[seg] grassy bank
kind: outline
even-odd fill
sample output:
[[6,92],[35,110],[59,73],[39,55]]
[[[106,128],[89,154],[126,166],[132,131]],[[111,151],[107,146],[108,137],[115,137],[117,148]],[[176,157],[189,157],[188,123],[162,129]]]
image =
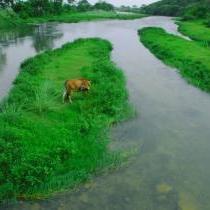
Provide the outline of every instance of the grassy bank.
[[1,10],[0,8],[0,30],[3,29],[9,29],[20,26],[24,25],[24,21],[20,18],[13,12],[8,10]]
[[99,11],[79,12],[68,12],[53,16],[54,15],[38,17],[22,19],[18,15],[11,11],[10,12],[5,10],[0,10],[0,30],[5,29],[10,29],[16,27],[26,26],[26,24],[38,24],[48,22],[57,22],[74,23],[84,21],[98,20],[113,19],[130,20],[144,17],[146,16],[142,14],[132,13],[126,13],[128,14],[122,13],[118,13],[114,11]]
[[153,53],[159,58],[165,62],[165,63],[177,68],[180,72],[183,77],[190,83],[206,91],[210,92],[210,50],[201,46],[195,42],[186,40],[180,37],[166,33],[163,29],[159,28],[145,28],[139,31],[140,38],[144,45]]
[[180,28],[178,28],[181,33],[187,36],[196,41],[200,42],[201,45],[209,47],[210,45],[210,27],[207,27],[204,20],[197,20],[192,21],[181,21],[178,23],[179,27]]
[[109,19],[121,19],[125,20],[141,18],[145,16],[146,15],[133,13],[127,14],[118,13],[114,11],[90,11],[88,12],[74,12],[64,13],[57,16],[48,16],[37,18],[29,18],[25,21],[28,23],[40,23],[52,21],[63,22],[70,23],[84,21],[98,20]]
[[[71,187],[78,183],[87,179],[92,174],[105,167],[112,166],[116,163],[117,159],[115,154],[111,154],[108,150],[109,139],[108,136],[108,128],[114,123],[126,118],[129,114],[127,95],[123,73],[110,61],[110,54],[112,47],[109,42],[99,39],[81,39],[72,43],[64,45],[61,49],[47,52],[30,59],[23,63],[21,67],[21,72],[17,78],[7,100],[1,105],[0,120],[0,162],[1,166],[0,177],[0,201],[11,197],[26,198],[38,198],[66,187]],[[65,80],[69,78],[79,78],[84,77],[92,80],[92,88],[88,94],[80,93],[74,93],[73,98],[73,104],[62,104],[62,94]]]

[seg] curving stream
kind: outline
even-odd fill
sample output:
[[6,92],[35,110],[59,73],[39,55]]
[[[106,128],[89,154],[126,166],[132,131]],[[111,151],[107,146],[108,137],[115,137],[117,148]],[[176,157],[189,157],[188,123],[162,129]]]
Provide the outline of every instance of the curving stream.
[[43,201],[19,202],[14,205],[0,207],[5,210],[136,210],[210,210],[210,166],[210,95],[201,91],[185,82],[176,71],[164,64],[150,53],[139,41],[137,30],[142,27],[149,26],[164,27],[169,33],[178,34],[177,27],[171,18],[165,17],[148,17],[143,19],[122,21],[115,20],[77,23],[73,24],[45,24],[26,31],[6,33],[0,36],[0,97],[5,96],[18,72],[18,68],[22,60],[44,50],[58,47],[67,42],[80,37],[100,37],[110,40],[114,47],[112,54],[113,61],[124,70],[130,95],[130,100],[135,106],[140,116],[130,121],[123,123],[114,128],[112,134],[113,139],[112,148],[131,150],[135,148],[135,155],[127,166],[107,174],[95,178],[89,183],[83,185],[74,191],[62,193],[52,198]]

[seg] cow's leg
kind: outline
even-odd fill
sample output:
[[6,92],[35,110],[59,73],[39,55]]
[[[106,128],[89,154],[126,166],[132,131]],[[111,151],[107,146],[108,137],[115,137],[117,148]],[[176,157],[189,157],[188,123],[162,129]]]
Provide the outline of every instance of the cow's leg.
[[63,98],[63,103],[65,103],[67,95],[67,91],[65,90],[64,89]]
[[72,100],[70,94],[69,97],[69,103],[72,103]]
[[72,103],[72,99],[71,98],[72,94],[72,90],[71,92],[70,90],[68,94],[67,92],[68,96],[69,103]]

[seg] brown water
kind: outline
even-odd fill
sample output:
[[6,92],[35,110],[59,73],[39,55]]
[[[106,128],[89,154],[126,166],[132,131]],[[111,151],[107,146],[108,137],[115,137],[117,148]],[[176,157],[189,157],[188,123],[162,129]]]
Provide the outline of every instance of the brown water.
[[139,41],[137,34],[137,29],[147,26],[157,26],[165,28],[168,32],[177,34],[177,27],[171,19],[166,17],[150,17],[139,20],[123,21],[108,21],[71,24],[47,24],[31,30],[24,35],[16,35],[23,38],[9,38],[1,41],[0,56],[0,86],[1,96],[5,95],[18,72],[18,67],[23,59],[46,49],[58,47],[65,42],[81,37],[100,37],[110,40],[114,46],[112,57],[114,62],[123,69],[126,76],[131,101],[139,114],[137,118],[121,124],[112,130],[113,141],[112,148],[117,149],[135,150],[136,153],[127,166],[102,176],[95,178],[89,183],[82,185],[75,191],[63,193],[46,200],[30,202],[20,202],[14,205],[1,207],[5,210],[131,210],[210,210],[210,166],[210,95],[205,93],[186,83],[175,70],[165,65],[151,54]]

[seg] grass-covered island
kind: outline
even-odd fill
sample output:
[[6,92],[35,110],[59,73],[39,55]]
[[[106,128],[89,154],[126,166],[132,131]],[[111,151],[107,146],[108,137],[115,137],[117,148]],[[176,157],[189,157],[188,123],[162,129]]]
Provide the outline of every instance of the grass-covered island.
[[[109,140],[108,133],[108,129],[112,124],[124,119],[131,113],[128,103],[128,95],[126,89],[126,83],[122,71],[115,66],[110,60],[110,54],[112,47],[110,43],[104,40],[98,39],[81,39],[71,43],[66,44],[62,48],[46,52],[33,58],[29,59],[22,64],[21,70],[7,99],[1,105],[0,110],[0,162],[1,166],[0,177],[0,201],[14,197],[22,199],[27,198],[37,198],[48,195],[67,187],[72,187],[76,184],[89,178],[89,176],[104,168],[113,166],[118,160],[118,155],[111,153],[108,149]],[[87,94],[81,93],[74,93],[73,98],[73,104],[65,103],[62,102],[62,94],[64,86],[64,80],[72,78],[82,78],[89,78],[92,82],[91,91]]]
[[181,74],[187,81],[204,90],[210,92],[210,52],[209,48],[204,47],[197,43],[198,42],[190,41],[175,35],[169,34],[160,28],[156,28],[150,27],[152,28],[144,28],[139,31],[140,39],[145,46],[160,59],[164,61],[165,63],[177,68]]

